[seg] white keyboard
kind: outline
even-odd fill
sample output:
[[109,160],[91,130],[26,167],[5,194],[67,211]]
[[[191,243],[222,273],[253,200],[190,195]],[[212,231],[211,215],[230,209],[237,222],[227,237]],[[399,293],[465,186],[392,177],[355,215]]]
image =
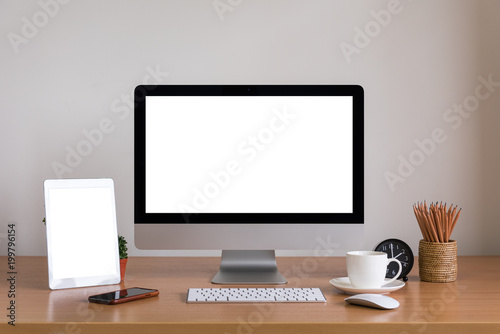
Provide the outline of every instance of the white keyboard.
[[189,288],[187,296],[187,303],[219,303],[217,302],[230,303],[236,302],[240,303],[261,302],[327,302],[324,296],[319,288],[202,288]]

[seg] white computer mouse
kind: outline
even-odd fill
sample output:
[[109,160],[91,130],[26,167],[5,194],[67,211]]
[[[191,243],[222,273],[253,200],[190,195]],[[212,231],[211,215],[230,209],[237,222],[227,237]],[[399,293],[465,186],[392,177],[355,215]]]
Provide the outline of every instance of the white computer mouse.
[[394,309],[399,307],[399,302],[392,298],[385,295],[379,294],[359,294],[348,297],[344,300],[351,304],[381,309],[385,310],[389,310]]

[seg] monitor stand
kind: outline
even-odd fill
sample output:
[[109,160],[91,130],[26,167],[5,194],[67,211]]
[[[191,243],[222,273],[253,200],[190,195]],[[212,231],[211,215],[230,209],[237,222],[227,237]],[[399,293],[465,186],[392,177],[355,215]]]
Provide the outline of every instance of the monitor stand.
[[212,280],[212,283],[219,284],[285,284],[287,281],[278,270],[276,262],[275,250],[222,250],[221,262],[219,270]]

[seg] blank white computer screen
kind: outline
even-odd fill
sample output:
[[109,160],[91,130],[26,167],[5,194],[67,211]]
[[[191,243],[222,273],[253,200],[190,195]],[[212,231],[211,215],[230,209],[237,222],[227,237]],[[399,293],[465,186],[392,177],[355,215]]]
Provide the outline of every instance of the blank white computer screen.
[[353,209],[353,96],[147,96],[146,104],[146,213],[153,213],[351,213]]

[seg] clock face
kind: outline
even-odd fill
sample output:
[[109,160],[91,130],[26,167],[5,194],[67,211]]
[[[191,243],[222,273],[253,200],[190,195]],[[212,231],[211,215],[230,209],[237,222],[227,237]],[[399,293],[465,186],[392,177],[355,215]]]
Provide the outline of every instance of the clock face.
[[[401,262],[402,268],[402,272],[398,278],[402,278],[407,276],[411,270],[413,266],[414,260],[413,254],[411,248],[404,242],[398,239],[389,239],[380,243],[375,249],[376,251],[380,251],[384,252],[388,254],[388,258],[393,258],[397,259]],[[387,266],[386,278],[392,278],[397,274],[399,267],[396,262],[392,262]]]

